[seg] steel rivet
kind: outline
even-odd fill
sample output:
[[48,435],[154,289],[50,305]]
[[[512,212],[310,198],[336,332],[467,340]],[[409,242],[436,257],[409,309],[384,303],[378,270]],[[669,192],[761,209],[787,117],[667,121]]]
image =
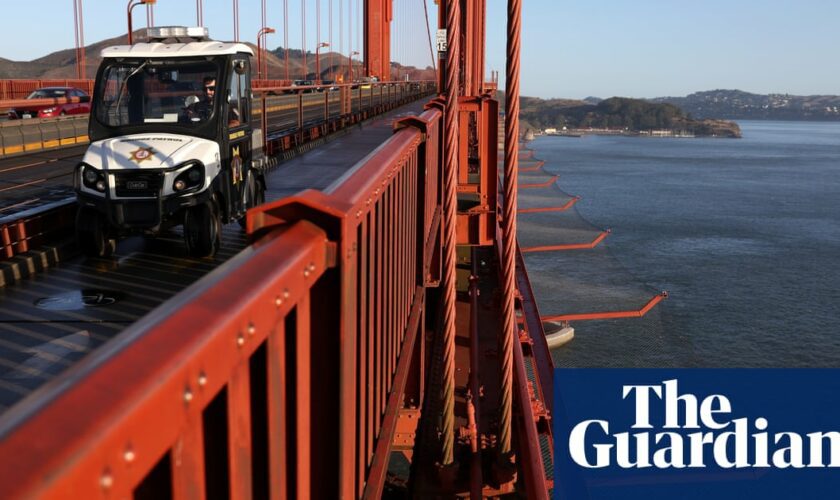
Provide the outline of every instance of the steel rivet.
[[282,305],[283,301],[283,299],[279,296],[278,295],[275,299],[275,305],[276,307],[280,307]]
[[309,270],[313,272],[316,270],[316,267],[314,263],[310,263],[309,266]]
[[309,269],[307,268],[306,268],[303,273],[305,277],[308,277],[310,273]]
[[249,322],[248,331],[249,336],[253,336],[255,334],[256,330],[255,326],[254,324]]
[[193,400],[193,394],[189,387],[187,387],[184,392],[183,397],[184,401],[188,403]]
[[285,289],[283,295],[284,298],[288,298],[290,295],[290,293],[288,289]]
[[113,477],[107,469],[102,475],[100,479],[100,486],[103,488],[108,489],[113,486]]
[[135,454],[131,447],[129,446],[126,450],[123,455],[125,462],[129,463],[133,462],[135,458]]
[[240,347],[244,345],[245,341],[245,340],[244,336],[240,333],[237,337],[237,345],[240,346]]
[[206,385],[207,381],[207,377],[205,373],[201,372],[199,375],[198,380],[198,385],[202,387]]

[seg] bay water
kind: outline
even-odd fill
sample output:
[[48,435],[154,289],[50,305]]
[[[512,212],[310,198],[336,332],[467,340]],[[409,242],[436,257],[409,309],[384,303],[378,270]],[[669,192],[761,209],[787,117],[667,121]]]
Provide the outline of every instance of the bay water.
[[[607,240],[610,253],[627,271],[627,277],[651,288],[667,290],[671,296],[652,313],[657,322],[633,319],[574,323],[576,339],[552,353],[557,366],[634,366],[657,365],[715,367],[840,367],[840,123],[741,121],[743,139],[694,138],[690,139],[587,136],[581,138],[540,137],[529,144],[548,172],[559,174],[561,189],[583,198],[576,207],[580,215],[596,226],[614,230]],[[666,358],[640,362],[633,345],[650,341],[650,335],[660,336],[656,341],[668,345]]]

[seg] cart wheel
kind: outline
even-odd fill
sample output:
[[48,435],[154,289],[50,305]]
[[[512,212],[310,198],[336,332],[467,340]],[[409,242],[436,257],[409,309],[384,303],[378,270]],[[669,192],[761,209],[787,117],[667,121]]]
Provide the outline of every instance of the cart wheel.
[[215,201],[211,200],[205,203],[189,208],[184,216],[184,238],[188,253],[195,257],[213,257],[220,247],[222,230],[218,207]]
[[[247,186],[245,190],[244,203],[245,208],[249,209],[262,204],[265,202],[265,188],[262,182],[250,171],[248,175]],[[246,218],[244,215],[237,221],[243,229],[246,227]]]

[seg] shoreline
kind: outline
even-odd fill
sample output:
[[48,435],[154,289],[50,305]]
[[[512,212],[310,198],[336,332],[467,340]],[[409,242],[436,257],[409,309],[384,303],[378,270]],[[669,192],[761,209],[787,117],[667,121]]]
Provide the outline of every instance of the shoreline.
[[534,134],[534,137],[564,137],[579,138],[590,135],[605,136],[647,137],[660,138],[696,138],[700,137],[725,138],[729,137],[711,135],[698,135],[692,132],[681,130],[677,131],[671,130],[656,130],[644,131],[622,130],[584,129],[570,129],[561,133],[544,133]]

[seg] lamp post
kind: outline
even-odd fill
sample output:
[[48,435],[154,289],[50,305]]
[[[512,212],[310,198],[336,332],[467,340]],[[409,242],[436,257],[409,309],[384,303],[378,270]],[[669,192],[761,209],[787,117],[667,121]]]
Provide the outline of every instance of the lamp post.
[[353,51],[350,53],[349,62],[349,66],[350,70],[349,75],[350,81],[352,84],[353,80],[353,57],[354,55],[358,55],[360,53],[357,51]]
[[262,53],[265,48],[262,43],[262,40],[266,34],[275,33],[275,29],[268,27],[264,27],[260,29],[257,35],[257,61],[258,79],[263,79],[263,68],[262,68],[264,60]]
[[316,47],[316,80],[319,84],[321,81],[321,76],[320,57],[319,50],[323,47],[328,47],[331,45],[327,42],[320,42]]
[[132,12],[133,8],[139,5],[154,5],[156,2],[156,0],[129,0],[127,7],[128,38],[128,44],[131,45],[133,44],[133,37],[132,16]]

